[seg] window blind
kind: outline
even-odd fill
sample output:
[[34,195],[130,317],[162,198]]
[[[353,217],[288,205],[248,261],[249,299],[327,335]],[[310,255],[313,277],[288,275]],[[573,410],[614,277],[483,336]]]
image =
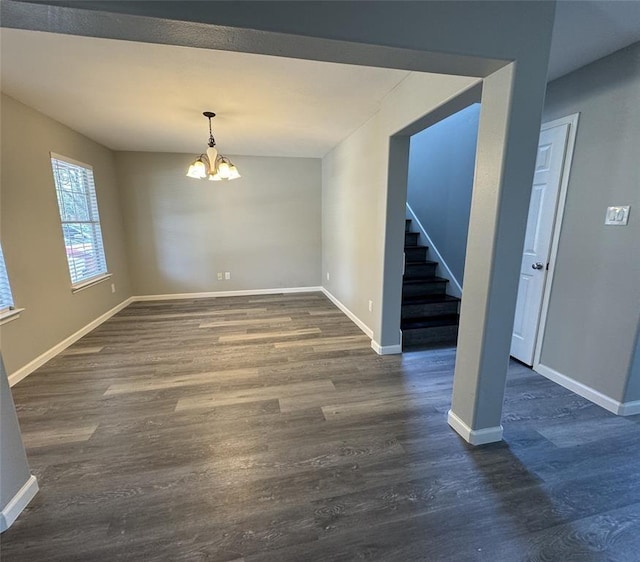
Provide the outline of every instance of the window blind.
[[14,305],[5,262],[1,244],[0,247],[0,312],[7,310],[13,307]]
[[100,224],[92,167],[52,154],[51,159],[66,252],[72,286],[78,285],[107,273],[107,269]]

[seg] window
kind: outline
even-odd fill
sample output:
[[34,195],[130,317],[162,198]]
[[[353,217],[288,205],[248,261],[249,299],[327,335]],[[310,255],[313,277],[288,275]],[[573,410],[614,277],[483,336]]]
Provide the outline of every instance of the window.
[[0,315],[14,308],[14,304],[4,258],[2,251],[2,247],[0,245]]
[[73,288],[81,288],[106,276],[107,270],[98,211],[92,167],[52,153],[51,158],[68,264]]

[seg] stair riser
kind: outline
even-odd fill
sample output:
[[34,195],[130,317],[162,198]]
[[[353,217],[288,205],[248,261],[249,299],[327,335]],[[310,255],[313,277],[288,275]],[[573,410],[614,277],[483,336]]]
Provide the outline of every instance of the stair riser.
[[411,305],[402,305],[401,315],[402,319],[420,318],[432,316],[438,316],[448,314],[458,314],[458,302],[445,302],[443,303],[427,303]]
[[416,246],[418,243],[419,233],[405,232],[405,246]]
[[421,345],[441,343],[447,343],[456,344],[458,330],[458,326],[439,326],[441,327],[422,328],[410,330],[403,330],[403,347]]
[[406,261],[424,261],[426,258],[427,247],[414,248],[410,247],[405,247],[405,255]]
[[406,264],[404,276],[407,278],[414,278],[431,277],[435,276],[437,264],[433,263],[433,264],[422,263],[420,264]]
[[[445,297],[447,284],[445,280],[440,279],[436,275],[437,263],[427,261],[426,256],[428,248],[419,245],[419,233],[410,232],[411,222],[408,218],[405,222],[405,262],[404,281],[402,293],[404,299],[434,295],[433,300],[442,302],[402,303],[401,317],[405,326],[403,330],[403,348],[426,346],[434,344],[456,344],[458,331],[457,318],[459,306],[459,301]],[[417,298],[416,300],[432,300]]]
[[446,283],[434,282],[436,283],[418,283],[407,285],[408,284],[403,285],[402,296],[409,297],[432,294],[445,294],[446,290]]

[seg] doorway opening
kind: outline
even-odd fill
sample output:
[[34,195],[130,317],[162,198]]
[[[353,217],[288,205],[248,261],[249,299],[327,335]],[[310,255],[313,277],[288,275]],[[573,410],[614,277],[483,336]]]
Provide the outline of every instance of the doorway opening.
[[390,139],[390,175],[398,174],[391,185],[397,182],[405,206],[403,247],[397,250],[403,254],[402,269],[397,272],[402,284],[400,311],[398,322],[403,351],[456,345],[457,339],[464,264],[473,186],[482,86],[478,84],[408,126]]
[[474,103],[410,137],[406,206],[405,261],[401,317],[403,350],[439,346],[456,346],[460,306],[473,183],[480,111],[480,103]]

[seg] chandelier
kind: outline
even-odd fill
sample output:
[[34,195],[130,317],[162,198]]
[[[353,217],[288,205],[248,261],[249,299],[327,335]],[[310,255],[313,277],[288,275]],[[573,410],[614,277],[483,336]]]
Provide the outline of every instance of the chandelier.
[[232,180],[241,177],[235,165],[226,157],[218,153],[212,131],[211,120],[216,114],[210,111],[206,111],[202,114],[209,119],[209,134],[208,146],[205,153],[201,154],[196,159],[189,167],[186,176],[198,179],[208,179],[212,181]]

